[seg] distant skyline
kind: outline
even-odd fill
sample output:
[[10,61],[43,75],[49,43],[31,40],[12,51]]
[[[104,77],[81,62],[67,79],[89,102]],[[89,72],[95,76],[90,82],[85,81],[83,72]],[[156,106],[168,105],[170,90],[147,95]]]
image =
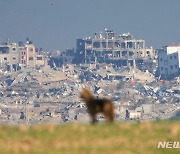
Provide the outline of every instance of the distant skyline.
[[93,36],[95,32],[103,31],[106,28],[114,30],[116,35],[129,32],[137,39],[145,39],[147,47],[153,46],[155,48],[160,48],[165,45],[172,44],[176,44],[180,42],[180,22],[179,18],[180,12],[180,0],[88,0],[16,0],[0,0],[0,41],[5,41],[9,38],[11,42],[25,41],[27,37],[30,38],[37,47],[41,47],[46,50],[53,51],[58,49],[63,50],[67,48],[76,48],[76,39]]

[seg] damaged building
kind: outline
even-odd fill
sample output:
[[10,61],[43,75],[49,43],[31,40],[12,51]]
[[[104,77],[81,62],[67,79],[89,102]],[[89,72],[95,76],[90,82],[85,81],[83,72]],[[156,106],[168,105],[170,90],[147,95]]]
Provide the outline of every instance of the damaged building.
[[45,53],[41,51],[37,51],[35,45],[31,43],[33,42],[28,42],[25,44],[24,45],[21,41],[20,43],[4,43],[0,44],[0,68],[9,71],[16,71],[19,69],[26,67],[37,67],[44,66],[47,64],[47,60],[45,56]]
[[18,44],[14,43],[3,43],[5,44],[0,44],[0,67],[10,71],[10,70],[15,69],[19,68],[18,67],[19,61],[19,48]]
[[126,33],[118,36],[116,37],[114,31],[105,29],[105,32],[95,33],[95,35],[93,38],[89,37],[90,38],[77,39],[77,49],[75,59],[76,59],[76,63],[104,63],[102,62],[115,64],[117,66],[136,66],[136,64],[140,63],[142,64],[144,60],[153,59],[155,58],[155,52],[153,48],[146,48],[145,44],[145,40],[139,39],[134,39],[134,38],[130,33]]
[[27,45],[21,47],[20,49],[21,49],[19,53],[20,53],[20,60],[19,62],[21,67],[36,67],[45,66],[47,64],[45,56],[45,53],[41,52],[43,51],[36,50],[35,45],[31,43],[30,43],[26,44]]
[[180,73],[180,45],[168,45],[170,46],[166,46],[161,49],[158,50],[158,72],[161,77],[161,78],[166,79],[172,79],[174,77],[179,75]]

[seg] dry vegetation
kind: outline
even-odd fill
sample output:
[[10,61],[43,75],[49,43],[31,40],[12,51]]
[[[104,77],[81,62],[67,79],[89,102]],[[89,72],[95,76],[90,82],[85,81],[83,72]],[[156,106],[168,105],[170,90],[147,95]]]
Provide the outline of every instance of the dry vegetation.
[[37,153],[35,154],[42,153],[52,154],[57,153],[70,154],[74,153],[81,154],[88,153],[92,154],[101,153],[133,154],[135,153],[139,154],[144,153],[148,154],[157,153],[167,154],[172,153],[179,153],[180,149],[157,149],[157,145],[158,141],[180,141],[180,122],[174,122],[162,121],[164,122],[150,123],[146,122],[140,123],[121,123],[107,124],[103,123],[95,125],[73,123],[60,125],[55,125],[47,124],[49,125],[21,126],[0,126],[0,153],[6,154],[7,153],[13,154],[20,153],[30,153],[28,154]]

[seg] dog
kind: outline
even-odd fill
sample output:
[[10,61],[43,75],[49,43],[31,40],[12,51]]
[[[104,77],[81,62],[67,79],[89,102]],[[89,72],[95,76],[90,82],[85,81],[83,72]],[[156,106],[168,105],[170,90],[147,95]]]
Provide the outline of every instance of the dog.
[[104,98],[98,98],[94,97],[90,91],[86,88],[83,88],[81,95],[81,98],[85,101],[87,108],[87,110],[90,115],[92,119],[92,123],[93,123],[97,122],[96,117],[96,116],[98,113],[102,113],[107,121],[112,122],[114,121],[114,110],[112,102],[108,99]]

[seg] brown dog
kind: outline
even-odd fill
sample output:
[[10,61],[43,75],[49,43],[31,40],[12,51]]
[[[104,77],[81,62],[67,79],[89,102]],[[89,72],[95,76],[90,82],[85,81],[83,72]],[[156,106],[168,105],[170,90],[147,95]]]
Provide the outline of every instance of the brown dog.
[[99,99],[100,98],[95,98],[88,89],[84,88],[83,89],[81,95],[81,97],[85,102],[87,106],[88,113],[89,113],[92,119],[92,122],[95,123],[96,121],[96,115],[99,113],[103,113],[105,117],[106,120],[112,122],[114,119],[114,112],[113,105],[111,101],[105,98]]

